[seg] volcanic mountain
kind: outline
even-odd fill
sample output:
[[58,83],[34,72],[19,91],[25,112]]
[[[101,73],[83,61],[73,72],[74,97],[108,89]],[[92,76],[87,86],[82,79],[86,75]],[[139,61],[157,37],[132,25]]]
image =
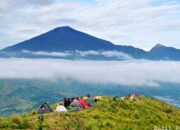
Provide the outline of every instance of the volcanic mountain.
[[[23,57],[23,56],[27,57],[31,57],[33,56],[28,56],[22,53],[24,49],[25,50],[32,52],[66,52],[68,51],[73,52],[78,50],[79,51],[114,51],[124,53],[134,58],[140,59],[161,60],[180,60],[180,50],[175,48],[170,47],[166,47],[160,44],[158,44],[149,51],[145,51],[141,49],[130,46],[120,45],[116,45],[109,41],[104,40],[90,35],[74,29],[68,26],[62,26],[64,27],[59,27],[40,35],[30,39],[11,46],[3,49],[2,51],[1,49],[1,56],[10,57],[13,55],[15,57]],[[18,55],[14,54],[16,53],[20,53]]]
[[147,53],[141,49],[135,48],[131,46],[127,46],[115,45],[112,43],[108,41],[100,39],[90,35],[76,30],[70,27],[66,26],[64,27],[59,27],[52,30],[48,32],[33,38],[3,49],[3,51],[8,52],[18,52],[23,50],[34,51],[56,52],[73,51],[79,50],[80,51],[90,51],[88,50],[101,51],[114,50],[123,52],[131,55],[137,58],[139,58],[145,54]]

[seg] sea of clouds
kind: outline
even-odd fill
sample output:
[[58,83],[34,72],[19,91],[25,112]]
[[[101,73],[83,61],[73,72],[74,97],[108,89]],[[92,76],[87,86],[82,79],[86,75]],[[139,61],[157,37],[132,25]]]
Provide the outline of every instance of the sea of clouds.
[[180,62],[172,61],[159,61],[137,60],[111,61],[97,61],[75,60],[49,59],[31,59],[9,58],[5,59],[1,58],[0,61],[0,79],[43,79],[51,81],[55,81],[61,79],[70,79],[86,83],[110,84],[126,85],[133,86],[141,86],[158,87],[160,82],[180,83],[179,77],[180,75]]

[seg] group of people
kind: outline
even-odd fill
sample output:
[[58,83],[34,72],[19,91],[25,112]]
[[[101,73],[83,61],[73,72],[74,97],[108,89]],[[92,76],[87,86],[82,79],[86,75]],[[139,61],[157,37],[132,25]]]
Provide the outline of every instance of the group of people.
[[88,93],[85,97],[77,97],[69,98],[65,98],[63,99],[65,100],[61,101],[60,102],[56,109],[57,112],[61,112],[74,111],[80,111],[80,110],[88,108],[93,105],[96,101],[95,99],[94,101],[93,97],[92,99]]
[[128,94],[128,96],[124,96],[120,98],[123,102],[124,100],[133,101],[140,101],[143,95],[132,93],[133,94]]
[[[61,100],[56,108],[55,112],[66,112],[79,111],[83,109],[89,108],[90,107],[98,101],[104,100],[103,97],[104,96],[97,96],[93,98],[91,98],[90,94],[88,94],[84,97],[78,97],[68,98],[64,98],[64,100]],[[133,93],[126,96],[121,97],[120,96],[120,100],[125,101],[123,100],[134,101],[140,101],[143,95],[137,94],[133,94]],[[50,106],[46,103],[45,103],[41,105],[38,111],[38,114],[42,114],[46,113],[53,112],[53,111]],[[112,99],[116,99],[119,98],[119,97],[115,97]]]

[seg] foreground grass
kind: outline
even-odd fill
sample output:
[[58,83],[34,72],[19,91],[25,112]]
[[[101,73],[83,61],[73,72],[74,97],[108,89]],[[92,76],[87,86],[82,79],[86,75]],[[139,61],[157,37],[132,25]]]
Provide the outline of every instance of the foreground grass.
[[[38,116],[34,110],[28,114],[22,115],[14,115],[8,118],[0,118],[0,129],[36,129],[65,130],[100,130],[98,129],[105,130],[152,130],[156,126],[170,126],[172,130],[175,130],[177,126],[180,126],[180,110],[169,105],[165,103],[152,99],[145,97],[138,101],[122,101],[118,99],[114,99],[110,97],[105,97],[104,100],[97,103],[92,107],[88,109],[83,110],[79,112],[65,113],[61,113],[55,112],[46,114],[42,116]],[[53,105],[54,108],[57,105]]]

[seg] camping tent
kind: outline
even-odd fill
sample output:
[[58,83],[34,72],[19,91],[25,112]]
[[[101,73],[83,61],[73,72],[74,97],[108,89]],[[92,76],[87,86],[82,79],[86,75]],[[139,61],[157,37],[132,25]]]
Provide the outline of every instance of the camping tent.
[[83,96],[83,100],[86,100],[90,97],[85,96],[84,98]]
[[67,109],[62,105],[58,105],[55,111],[58,112],[67,112]]
[[50,106],[46,103],[42,103],[44,104],[41,104],[40,108],[39,106],[38,114],[43,114],[51,112],[53,112],[53,111]]
[[92,106],[95,102],[94,103],[93,99],[89,98],[84,101],[89,105],[87,106]]
[[81,98],[79,98],[78,101],[82,106],[84,108],[88,108],[89,107],[87,103]]
[[83,109],[81,105],[82,104],[78,104],[80,103],[76,100],[73,100],[73,101],[68,108],[69,108],[70,111],[79,111]]
[[97,96],[93,98],[97,100],[99,101],[102,101],[103,100],[103,96]]

